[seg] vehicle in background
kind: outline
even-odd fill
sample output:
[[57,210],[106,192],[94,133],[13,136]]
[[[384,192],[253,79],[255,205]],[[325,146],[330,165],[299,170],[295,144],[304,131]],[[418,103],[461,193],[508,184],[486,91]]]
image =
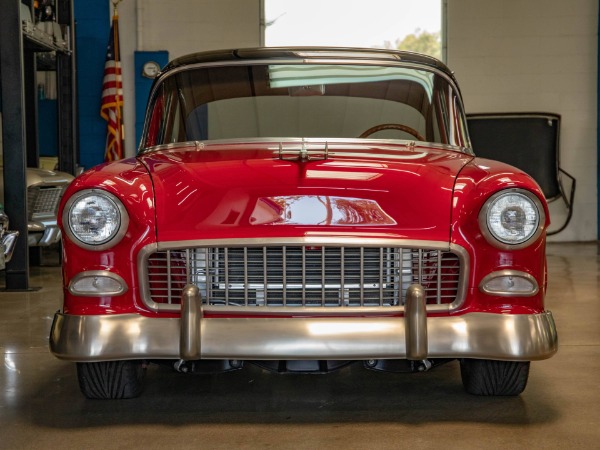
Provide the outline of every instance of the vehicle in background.
[[[26,173],[28,220],[28,230],[27,239],[29,247],[38,246],[49,246],[59,242],[61,238],[61,233],[57,223],[57,214],[60,201],[66,188],[75,177],[65,172],[35,168],[27,168]],[[0,165],[0,202],[4,202],[4,170]]]
[[9,219],[4,210],[2,205],[0,203],[0,270],[5,269],[5,264],[9,262],[12,256],[19,233],[16,231],[9,231]]

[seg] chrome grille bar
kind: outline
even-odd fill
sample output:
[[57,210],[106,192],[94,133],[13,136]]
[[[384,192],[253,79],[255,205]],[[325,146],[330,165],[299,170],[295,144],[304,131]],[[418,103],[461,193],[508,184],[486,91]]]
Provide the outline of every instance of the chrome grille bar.
[[[244,281],[243,288],[244,290],[244,297],[245,305],[248,306],[248,268],[247,247],[243,247],[244,257],[243,261]],[[229,287],[225,287],[226,290]],[[227,268],[224,269],[227,270]]]
[[[282,276],[282,286],[287,286],[287,264],[286,266],[287,256],[286,247],[284,246],[282,250],[283,267]],[[283,306],[287,306],[287,297],[286,293],[287,291],[286,289],[282,289],[283,305]]]
[[325,260],[326,262],[325,255],[326,247],[322,247],[321,250],[321,267],[322,265],[323,269],[321,272],[321,306],[325,306],[325,295],[326,275],[326,267]]
[[36,186],[28,188],[28,211],[30,220],[37,216],[55,215],[56,214],[63,190],[63,186],[44,187]]
[[[225,262],[226,267],[229,267],[229,259],[228,248],[224,248]],[[225,271],[224,275],[225,279],[225,285],[229,287],[229,275],[228,271]],[[225,292],[225,303],[229,305],[229,291],[228,288]],[[208,248],[207,251],[208,253]]]
[[[437,279],[436,288],[437,286],[436,292],[436,296],[439,300],[441,297],[441,277],[442,271],[438,270],[437,273]],[[442,257],[441,253],[438,252],[437,257],[437,267],[442,267]]]
[[380,260],[379,281],[379,291],[380,305],[378,306],[382,306],[383,296],[383,287],[384,265],[384,259],[383,257],[384,253],[384,249],[380,247]]
[[178,304],[183,287],[190,282],[198,286],[205,304],[229,306],[319,307],[385,307],[402,305],[406,290],[412,283],[419,283],[424,287],[428,304],[449,304],[456,300],[461,284],[460,258],[455,253],[438,250],[385,247],[348,247],[285,245],[281,246],[224,247],[207,247],[155,252],[148,257],[146,272],[151,302],[158,304]]

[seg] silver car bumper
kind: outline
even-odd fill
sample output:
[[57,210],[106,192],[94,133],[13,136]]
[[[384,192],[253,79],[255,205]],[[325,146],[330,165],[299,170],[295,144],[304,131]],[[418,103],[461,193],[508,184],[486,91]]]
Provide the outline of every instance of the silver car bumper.
[[54,219],[53,223],[35,222],[28,222],[28,246],[48,246],[57,243],[61,240],[61,232]]
[[181,318],[154,318],[133,314],[79,316],[56,313],[50,336],[50,349],[58,358],[80,362],[132,359],[239,359],[254,360],[277,359],[341,359],[345,360],[382,359],[473,358],[521,361],[545,359],[553,355],[558,347],[556,328],[551,312],[528,315],[470,313],[454,316],[426,317],[422,289],[418,285],[407,294],[404,317],[309,317],[203,318],[203,311],[219,311],[202,305],[197,288],[189,286],[184,290]]
[[19,233],[18,231],[6,231],[2,236],[0,240],[0,269],[4,269],[6,264],[11,260]]

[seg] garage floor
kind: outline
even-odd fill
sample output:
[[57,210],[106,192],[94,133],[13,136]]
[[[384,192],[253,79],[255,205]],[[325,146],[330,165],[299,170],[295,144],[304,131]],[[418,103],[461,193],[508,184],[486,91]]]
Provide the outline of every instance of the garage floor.
[[355,365],[328,375],[275,375],[250,365],[238,372],[212,376],[178,374],[165,367],[151,366],[148,371],[145,392],[139,399],[116,401],[90,401],[79,393],[74,364],[56,359],[47,350],[48,333],[54,312],[61,307],[60,267],[33,268],[31,285],[43,287],[38,291],[23,293],[0,292],[0,408],[0,449],[227,448],[320,448],[374,449],[378,448],[511,449],[600,448],[600,248],[596,243],[584,244],[550,244],[548,250],[550,276],[547,306],[553,311],[559,332],[560,350],[554,358],[532,364],[528,388],[519,398],[482,398],[466,395],[462,389],[458,363],[454,362],[420,374],[373,373]]

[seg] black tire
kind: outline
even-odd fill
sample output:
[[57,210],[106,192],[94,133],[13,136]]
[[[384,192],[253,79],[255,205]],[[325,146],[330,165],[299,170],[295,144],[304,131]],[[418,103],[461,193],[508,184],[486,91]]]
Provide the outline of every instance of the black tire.
[[89,399],[124,399],[138,397],[142,391],[145,372],[145,366],[142,361],[107,361],[109,362],[77,363],[77,370],[79,383],[81,392]]
[[527,384],[529,372],[530,362],[522,362],[466,359],[460,361],[462,381],[465,389],[469,394],[487,396],[517,396],[523,392]]

